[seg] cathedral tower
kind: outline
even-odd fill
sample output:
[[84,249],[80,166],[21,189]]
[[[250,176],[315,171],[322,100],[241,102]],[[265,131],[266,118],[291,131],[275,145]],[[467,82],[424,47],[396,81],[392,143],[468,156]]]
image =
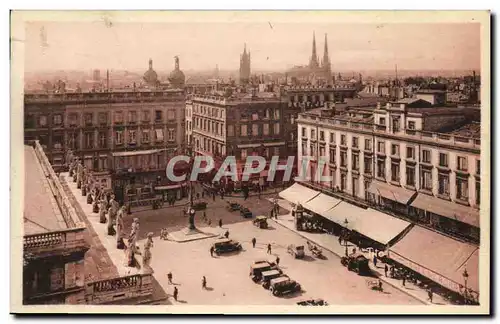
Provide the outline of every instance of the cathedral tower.
[[250,69],[251,63],[251,59],[250,52],[247,53],[246,47],[246,43],[244,46],[244,51],[242,55],[240,57],[240,71],[239,69],[240,84],[248,84],[250,80],[251,68]]
[[319,62],[316,49],[315,33],[313,31],[313,39],[312,50],[312,54],[310,60],[309,67],[311,70],[315,70],[319,68]]

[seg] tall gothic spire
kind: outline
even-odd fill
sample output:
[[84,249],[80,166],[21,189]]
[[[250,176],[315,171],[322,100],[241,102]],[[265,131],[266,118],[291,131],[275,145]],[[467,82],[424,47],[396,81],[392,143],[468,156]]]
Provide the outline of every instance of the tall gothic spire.
[[327,35],[325,32],[325,39],[324,48],[324,52],[323,61],[325,65],[329,64],[329,60],[328,45]]
[[315,32],[313,32],[313,39],[312,50],[312,54],[310,60],[310,68],[318,68],[319,66],[317,53],[316,48]]

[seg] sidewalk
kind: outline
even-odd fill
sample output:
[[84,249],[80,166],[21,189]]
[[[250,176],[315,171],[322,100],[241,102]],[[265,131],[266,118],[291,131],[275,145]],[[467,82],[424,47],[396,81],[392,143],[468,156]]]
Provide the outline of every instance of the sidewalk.
[[[378,260],[376,268],[373,264],[374,252],[363,252],[353,244],[349,242],[348,249],[350,253],[355,246],[357,251],[361,253],[370,260],[370,267],[380,280],[407,294],[425,304],[432,305],[451,305],[449,301],[436,294],[433,295],[433,302],[431,303],[428,299],[427,291],[407,281],[405,282],[405,286],[401,286],[403,281],[384,276],[384,263]],[[340,257],[345,256],[345,246],[339,244],[338,237],[324,233],[310,233],[296,230],[294,224],[294,218],[290,214],[278,216],[278,219],[271,219],[271,220],[284,227],[296,233],[304,238]],[[280,198],[277,203],[283,208],[291,211],[291,207],[290,203]]]

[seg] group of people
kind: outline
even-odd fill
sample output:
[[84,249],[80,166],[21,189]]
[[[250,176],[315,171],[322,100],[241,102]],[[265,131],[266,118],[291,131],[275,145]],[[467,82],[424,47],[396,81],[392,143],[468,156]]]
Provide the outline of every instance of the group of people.
[[[176,284],[173,283],[173,277],[172,272],[170,272],[167,274],[168,284],[171,285],[175,285],[173,290],[173,294],[172,295],[175,301],[178,301],[179,293],[179,291]],[[207,289],[207,280],[205,276],[202,276],[202,289],[205,290]]]

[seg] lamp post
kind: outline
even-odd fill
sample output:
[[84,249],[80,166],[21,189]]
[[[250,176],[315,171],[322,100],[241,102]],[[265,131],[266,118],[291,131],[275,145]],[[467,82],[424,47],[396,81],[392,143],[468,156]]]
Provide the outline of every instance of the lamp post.
[[347,218],[345,218],[344,223],[345,226],[344,231],[344,237],[345,253],[346,258],[348,255],[348,245],[347,238],[348,226],[349,222],[348,222]]
[[464,301],[466,305],[468,303],[467,290],[467,285],[468,275],[469,277],[466,267],[463,272],[462,275],[464,279]]
[[196,228],[194,223],[194,219],[196,212],[194,208],[193,197],[193,189],[192,185],[191,176],[193,170],[193,164],[194,164],[192,160],[193,156],[193,151],[190,143],[187,147],[188,153],[191,159],[190,162],[188,175],[187,175],[189,183],[189,205],[187,211],[189,218],[188,231],[196,230]]

